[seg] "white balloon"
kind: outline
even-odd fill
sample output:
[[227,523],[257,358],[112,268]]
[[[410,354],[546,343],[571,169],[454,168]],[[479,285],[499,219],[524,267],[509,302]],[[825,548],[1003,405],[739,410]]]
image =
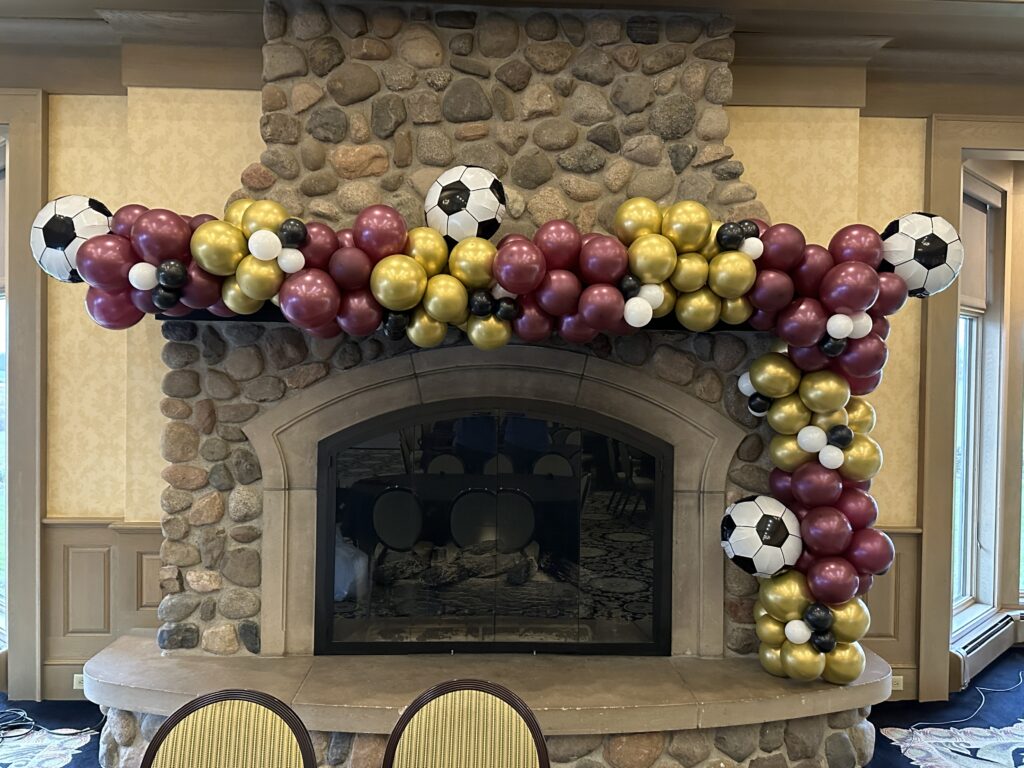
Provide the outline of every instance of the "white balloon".
[[631,327],[640,328],[646,326],[653,319],[653,308],[645,299],[640,296],[631,297],[625,304],[624,311],[624,319]]
[[637,296],[651,305],[652,309],[660,306],[664,300],[664,292],[660,285],[656,284],[644,284],[641,288]]
[[739,391],[745,396],[749,397],[755,393],[756,391],[751,381],[749,372],[745,372],[739,376],[737,384]]
[[825,431],[819,427],[810,425],[802,428],[797,434],[797,441],[800,449],[809,453],[817,453],[827,446],[827,435]]
[[804,621],[800,619],[795,619],[786,623],[785,628],[785,633],[787,640],[794,644],[803,644],[810,640],[812,633],[811,627]]
[[252,255],[259,260],[270,261],[276,259],[281,254],[283,247],[281,242],[277,234],[268,230],[258,230],[251,235],[248,242],[249,250]]
[[869,334],[873,327],[873,319],[865,312],[860,312],[852,316],[853,327],[850,334],[850,338],[857,339],[863,338]]
[[835,314],[828,318],[826,328],[828,335],[836,339],[844,339],[849,337],[853,330],[854,326],[853,318],[845,314]]
[[274,294],[276,295],[272,296],[270,300],[273,305],[277,306],[281,305],[279,303],[279,294]]
[[490,290],[491,294],[494,299],[509,298],[516,298],[517,294],[512,293],[504,288],[499,284],[495,283]]
[[290,248],[283,248],[277,258],[278,264],[282,271],[289,274],[297,272],[304,268],[305,264],[305,257],[298,249]]
[[141,290],[151,290],[157,286],[157,267],[147,262],[140,262],[133,265],[130,269],[128,275],[128,281],[132,287]]
[[752,260],[756,260],[762,256],[764,248],[763,243],[758,237],[749,237],[744,239],[740,246],[739,251],[749,256]]
[[836,446],[827,445],[819,451],[818,456],[819,463],[825,468],[834,470],[839,468],[843,465],[845,456],[842,450]]

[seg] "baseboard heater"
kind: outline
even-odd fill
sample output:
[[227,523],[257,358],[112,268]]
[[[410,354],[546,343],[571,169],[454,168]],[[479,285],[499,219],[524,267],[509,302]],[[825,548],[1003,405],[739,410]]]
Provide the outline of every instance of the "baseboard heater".
[[950,673],[949,680],[951,692],[963,690],[971,680],[1017,641],[1016,623],[1013,616],[1005,613],[994,620],[980,632],[972,636],[970,640],[959,647],[951,649],[950,658]]

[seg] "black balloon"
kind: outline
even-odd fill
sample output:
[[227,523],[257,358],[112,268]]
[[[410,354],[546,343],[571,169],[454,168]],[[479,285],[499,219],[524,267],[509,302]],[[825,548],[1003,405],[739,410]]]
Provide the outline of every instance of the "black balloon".
[[642,286],[641,282],[638,278],[631,274],[627,274],[619,281],[619,289],[626,300],[634,297],[638,295]]
[[758,393],[753,393],[748,400],[748,409],[750,413],[756,416],[761,417],[765,416],[773,403],[772,399]]
[[839,356],[845,351],[847,344],[847,340],[834,338],[826,334],[818,343],[819,350],[827,357],[835,358]]
[[300,220],[296,218],[288,218],[283,221],[279,227],[278,236],[283,246],[291,248],[297,248],[303,244],[307,238],[307,229],[304,223]]
[[472,315],[479,317],[485,317],[494,313],[495,307],[495,302],[490,292],[485,289],[477,289],[470,294],[469,301],[469,310]]
[[738,224],[743,232],[744,238],[759,237],[760,231],[757,223],[749,219],[745,219],[738,222]]
[[186,265],[182,261],[172,259],[164,261],[158,266],[156,271],[157,281],[160,286],[171,289],[179,289],[183,287],[188,280],[188,274]]
[[175,306],[179,300],[179,292],[178,290],[158,285],[151,292],[151,298],[154,306],[161,310],[168,310]]
[[510,321],[516,319],[519,313],[519,308],[515,300],[510,297],[503,297],[498,300],[494,313],[498,319]]
[[721,250],[733,251],[738,249],[745,238],[744,229],[739,223],[731,222],[726,222],[721,225],[717,231],[716,240]]
[[393,340],[398,340],[404,337],[409,323],[409,316],[401,312],[388,312],[385,318],[383,325],[384,333],[387,338]]
[[828,606],[822,603],[813,603],[804,610],[803,619],[814,631],[823,632],[830,629],[834,621],[834,616]]
[[828,444],[845,450],[853,442],[854,434],[852,430],[846,425],[835,425],[828,429],[827,434],[827,438]]
[[813,632],[811,636],[810,642],[815,649],[822,653],[828,653],[834,650],[837,644],[834,634],[830,631],[824,631],[822,632]]

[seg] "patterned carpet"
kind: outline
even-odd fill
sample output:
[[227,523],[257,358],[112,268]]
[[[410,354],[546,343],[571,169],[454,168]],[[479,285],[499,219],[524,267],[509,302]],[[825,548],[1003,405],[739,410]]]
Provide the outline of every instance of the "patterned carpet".
[[[93,703],[80,701],[8,702],[6,695],[0,694],[0,723],[8,723],[17,717],[15,710],[22,710],[38,724],[53,731],[5,731],[0,737],[0,768],[99,768],[98,755],[98,728],[103,716]],[[92,733],[76,733],[83,729],[97,729]]]

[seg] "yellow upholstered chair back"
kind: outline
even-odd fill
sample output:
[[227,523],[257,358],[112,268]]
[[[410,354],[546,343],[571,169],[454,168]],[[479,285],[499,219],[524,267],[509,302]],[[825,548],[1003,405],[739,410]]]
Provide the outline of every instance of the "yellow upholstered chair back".
[[519,697],[500,685],[479,681],[464,680],[443,683],[422,694],[403,714],[389,740],[382,768],[550,768],[546,747],[534,714]]
[[250,691],[231,690],[219,692],[200,697],[185,705],[168,718],[155,735],[143,759],[142,768],[274,768],[315,768],[315,759],[309,735],[296,714],[284,703],[266,694]]

